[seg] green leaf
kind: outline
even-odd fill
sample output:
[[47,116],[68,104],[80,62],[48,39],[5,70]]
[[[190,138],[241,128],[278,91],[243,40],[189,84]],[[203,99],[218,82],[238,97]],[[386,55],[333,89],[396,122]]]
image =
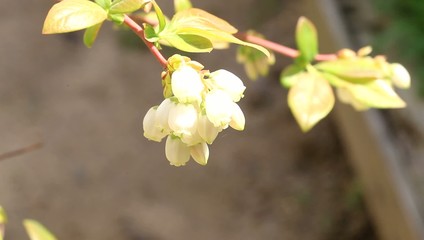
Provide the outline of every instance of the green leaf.
[[210,52],[213,48],[213,46],[210,40],[206,38],[197,35],[183,34],[177,34],[173,35],[169,35],[168,37],[162,39],[165,41],[170,45],[180,50],[187,52],[192,52],[196,53],[203,52]]
[[152,0],[151,2],[153,6],[157,16],[159,23],[159,25],[158,32],[162,32],[165,29],[166,25],[166,18],[159,6],[156,2],[157,1]]
[[23,224],[31,240],[56,240],[56,237],[47,229],[41,224],[38,222],[34,220],[33,220],[28,219],[24,220]]
[[5,231],[5,225],[7,222],[7,216],[5,211],[0,205],[0,240],[3,240]]
[[192,8],[192,4],[190,0],[174,0],[174,4],[175,12],[180,12],[186,10],[190,8]]
[[111,14],[118,13],[126,14],[129,13],[136,11],[142,7],[146,2],[145,0],[114,0],[110,8],[110,12]]
[[297,24],[296,31],[296,42],[300,53],[299,57],[308,63],[312,61],[315,57],[318,52],[318,43],[317,32],[315,27],[311,21],[304,17],[300,17]]
[[94,1],[104,9],[107,10],[109,10],[110,7],[112,3],[111,4],[111,0],[96,0]]
[[406,103],[397,95],[392,86],[388,81],[382,79],[378,79],[371,82],[364,84],[352,84],[350,83],[342,87],[351,93],[352,101],[356,101],[363,105],[373,108],[402,108],[406,106]]
[[99,31],[102,25],[102,23],[100,23],[86,29],[85,31],[83,40],[85,45],[89,48],[91,48],[95,41],[97,37]]
[[44,34],[49,34],[70,32],[79,30],[87,28],[100,23],[104,21],[107,17],[107,12],[100,6],[93,2],[86,0],[64,0],[53,5],[48,14],[45,20],[42,32]]
[[113,14],[109,14],[109,16],[110,20],[119,25],[120,25],[124,22],[125,16],[124,14],[120,13],[117,13]]
[[297,78],[295,83],[289,91],[288,98],[288,103],[290,108],[302,131],[306,132],[309,130],[329,113],[332,109],[335,101],[333,92],[331,87],[329,84],[320,74],[304,72],[296,75]]
[[285,87],[285,88],[289,88],[295,84],[298,79],[297,73],[298,74],[304,71],[305,71],[305,66],[301,64],[293,64],[288,66],[287,66],[282,72],[280,76],[280,81],[281,85]]
[[340,59],[331,61],[327,61],[316,64],[315,68],[324,72],[330,73],[352,83],[366,83],[374,80],[380,78],[385,78],[384,73],[380,67],[373,58],[368,57],[366,58]]

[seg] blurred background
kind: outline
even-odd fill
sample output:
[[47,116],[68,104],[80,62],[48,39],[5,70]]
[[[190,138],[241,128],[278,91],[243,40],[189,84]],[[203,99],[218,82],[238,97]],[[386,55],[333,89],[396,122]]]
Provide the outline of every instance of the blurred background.
[[[37,219],[57,235],[58,239],[98,240],[111,239],[133,240],[242,239],[326,240],[337,239],[421,239],[424,189],[422,132],[424,118],[419,95],[424,87],[417,80],[411,91],[401,93],[411,106],[404,110],[357,113],[344,106],[340,106],[308,134],[302,134],[288,109],[286,101],[287,91],[280,86],[278,79],[281,69],[290,63],[290,59],[278,56],[270,76],[254,82],[247,79],[242,66],[235,62],[235,49],[190,56],[212,70],[227,69],[245,79],[246,93],[240,104],[246,116],[246,129],[242,132],[227,130],[210,146],[211,156],[207,166],[200,166],[193,161],[183,168],[170,167],[164,153],[164,143],[149,142],[142,134],[142,119],[149,108],[163,100],[160,75],[162,69],[132,33],[116,29],[110,23],[104,26],[93,48],[85,49],[81,32],[59,35],[41,36],[43,20],[54,1],[8,1],[0,18],[0,154],[41,142],[42,148],[0,162],[0,203],[7,210],[9,217],[6,234],[6,240],[26,238],[21,222],[25,218]],[[416,80],[423,75],[420,65],[423,60],[423,22],[424,2],[418,0],[362,1],[300,0],[248,0],[220,1],[192,0],[193,4],[229,21],[241,31],[254,28],[272,40],[294,47],[294,27],[299,16],[307,16],[318,26],[322,52],[331,52],[343,47],[356,48],[373,43],[379,53],[388,53],[390,62],[402,62],[411,68]],[[172,1],[157,0],[166,13],[171,16],[173,10]],[[169,57],[174,51],[167,49],[163,52]],[[400,234],[392,236],[392,229]]]

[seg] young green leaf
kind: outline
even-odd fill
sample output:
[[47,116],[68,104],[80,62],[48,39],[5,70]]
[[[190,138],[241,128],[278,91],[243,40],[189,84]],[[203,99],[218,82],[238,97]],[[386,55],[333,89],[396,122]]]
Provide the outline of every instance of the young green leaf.
[[186,10],[190,8],[192,8],[192,4],[190,0],[174,0],[174,4],[175,12],[180,12]]
[[321,62],[315,65],[316,69],[320,70],[324,72],[330,73],[352,83],[366,83],[379,78],[384,78],[384,73],[380,67],[373,58],[355,58],[351,59],[337,59],[339,60]]
[[38,222],[34,220],[33,220],[28,219],[24,220],[23,224],[31,240],[56,240],[56,237],[47,229],[41,224]]
[[332,110],[335,101],[332,89],[328,82],[318,73],[313,73],[305,72],[296,75],[297,78],[293,86],[290,88],[288,96],[288,104],[295,118],[303,131],[306,132],[309,130],[322,119]]
[[3,240],[5,231],[5,225],[7,222],[7,216],[5,211],[0,205],[0,240]]
[[100,23],[104,21],[107,17],[107,13],[102,7],[95,3],[87,0],[64,0],[53,5],[48,14],[45,20],[42,32],[44,34],[50,34],[70,32],[79,30],[87,28]]
[[94,1],[104,9],[107,10],[109,10],[110,7],[112,3],[111,0],[96,0]]
[[150,1],[142,0],[114,0],[110,8],[110,14],[119,13],[125,14],[133,12],[139,9],[147,2],[149,2]]
[[199,53],[200,52],[208,52],[212,51],[213,47],[212,42],[208,39],[197,35],[183,34],[176,34],[172,35],[168,35],[166,38],[161,38],[162,40],[167,42],[170,45],[180,50],[187,52]]
[[365,84],[351,84],[351,83],[344,85],[343,89],[347,90],[351,96],[351,103],[357,102],[368,107],[375,108],[402,108],[406,106],[406,103],[398,96],[389,82],[385,80],[381,79],[376,80]]
[[102,23],[100,23],[86,29],[85,31],[83,40],[85,45],[89,48],[91,48],[95,41],[97,37],[99,31],[102,25]]
[[301,64],[293,64],[288,66],[281,72],[280,79],[280,84],[286,88],[289,88],[295,84],[298,79],[298,74],[303,72],[304,70],[305,72],[305,66]]
[[110,15],[108,16],[110,20],[119,25],[120,25],[124,22],[125,16],[123,13],[116,13],[112,14],[108,14]]
[[312,61],[315,57],[318,52],[318,41],[317,32],[315,27],[311,21],[304,17],[300,17],[298,21],[296,29],[296,42],[300,53],[299,57],[308,63]]
[[166,24],[166,18],[159,6],[156,2],[157,1],[152,0],[151,2],[156,13],[159,23],[159,25],[158,32],[162,32],[165,28]]

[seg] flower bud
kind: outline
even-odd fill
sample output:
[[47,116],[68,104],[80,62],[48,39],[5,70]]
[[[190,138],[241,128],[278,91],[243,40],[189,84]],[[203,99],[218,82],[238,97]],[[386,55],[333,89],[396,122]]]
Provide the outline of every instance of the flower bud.
[[206,143],[204,142],[202,142],[198,144],[191,147],[190,148],[190,153],[192,157],[195,161],[201,165],[206,165],[208,161],[209,155],[209,149]]
[[391,66],[392,74],[392,80],[394,85],[400,88],[406,89],[410,87],[411,80],[410,76],[408,72],[404,66],[398,63],[394,63],[389,66]]
[[179,139],[170,135],[169,135],[166,141],[165,150],[166,157],[172,166],[183,166],[189,161],[190,157],[190,148]]
[[241,80],[237,76],[230,72],[226,70],[221,69],[211,73],[210,78],[214,87],[218,89],[220,89],[226,92],[231,97],[234,102],[238,102],[243,96],[243,93],[246,88]]
[[171,77],[171,84],[173,93],[177,98],[179,102],[186,103],[201,102],[201,94],[204,89],[204,86],[201,80],[200,74],[196,70],[189,66],[183,65],[174,72]]
[[144,136],[148,139],[153,141],[160,142],[167,134],[163,132],[157,127],[156,128],[155,120],[156,114],[157,112],[156,107],[153,107],[148,110],[143,120],[143,126]]
[[234,103],[233,106],[234,109],[231,117],[230,126],[234,129],[240,131],[244,130],[245,124],[245,117],[241,109],[238,104]]
[[169,112],[168,124],[174,135],[179,137],[183,137],[183,135],[188,135],[190,136],[196,133],[197,127],[197,116],[198,114],[196,109],[193,104],[188,104],[178,103],[171,108]]
[[226,128],[231,120],[231,117],[233,113],[233,105],[234,103],[229,95],[225,92],[221,90],[212,90],[206,95],[205,100],[205,106],[207,118],[212,122],[215,127],[220,127],[224,129]]

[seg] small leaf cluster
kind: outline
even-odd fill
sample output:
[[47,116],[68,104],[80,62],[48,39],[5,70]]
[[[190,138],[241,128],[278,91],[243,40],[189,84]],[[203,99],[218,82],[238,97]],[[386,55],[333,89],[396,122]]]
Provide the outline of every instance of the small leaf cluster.
[[361,48],[357,53],[348,49],[344,49],[338,52],[337,57],[333,60],[323,61],[313,65],[313,61],[318,53],[318,40],[316,30],[313,24],[305,18],[300,18],[296,31],[296,40],[299,51],[299,55],[293,64],[284,69],[280,79],[283,86],[289,88],[288,101],[289,106],[298,123],[303,131],[308,131],[322,119],[327,116],[334,106],[335,102],[335,95],[332,87],[336,88],[337,94],[341,101],[351,105],[357,110],[365,110],[369,108],[401,108],[406,106],[405,102],[394,92],[393,85],[402,88],[408,88],[410,83],[410,75],[403,66],[397,63],[391,64],[387,62],[384,56],[370,57],[371,47]]

